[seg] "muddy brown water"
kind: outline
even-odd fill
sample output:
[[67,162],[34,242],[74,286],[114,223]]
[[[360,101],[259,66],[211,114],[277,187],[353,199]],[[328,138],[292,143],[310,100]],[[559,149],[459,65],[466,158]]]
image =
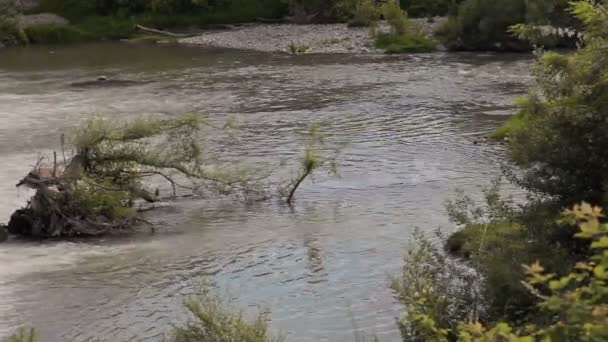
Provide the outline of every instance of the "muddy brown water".
[[[416,226],[430,235],[438,227],[451,231],[443,204],[459,188],[474,194],[500,173],[500,164],[504,159],[504,147],[497,145],[473,145],[473,141],[499,125],[511,111],[513,98],[525,92],[529,81],[529,56],[478,54],[427,54],[397,57],[383,56],[290,56],[169,46],[107,43],[66,47],[34,47],[0,51],[0,221],[7,221],[11,212],[26,202],[29,192],[13,187],[41,154],[58,147],[60,133],[73,128],[78,121],[99,113],[118,120],[146,114],[169,117],[184,113],[199,113],[220,124],[230,117],[239,123],[238,136],[227,145],[217,141],[210,150],[226,162],[265,163],[283,171],[296,166],[302,144],[299,134],[311,123],[319,123],[328,131],[327,144],[340,147],[339,179],[320,172],[301,189],[294,210],[276,201],[248,204],[232,200],[180,200],[150,216],[159,225],[155,234],[143,233],[130,237],[89,241],[27,242],[12,240],[0,245],[0,341],[21,326],[36,326],[43,341],[159,341],[171,326],[187,319],[181,304],[184,297],[197,291],[202,281],[207,281],[249,313],[259,306],[271,309],[272,328],[285,334],[288,341],[352,341],[355,329],[389,342],[399,338],[394,319],[401,314],[387,287],[388,276],[399,271],[403,254]],[[114,87],[74,87],[69,84],[94,80],[100,75],[140,83]]]

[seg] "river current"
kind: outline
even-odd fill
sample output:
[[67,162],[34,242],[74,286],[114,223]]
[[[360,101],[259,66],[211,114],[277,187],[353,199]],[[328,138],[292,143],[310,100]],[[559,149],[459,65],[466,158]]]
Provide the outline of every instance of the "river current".
[[[326,130],[328,147],[339,149],[337,177],[320,172],[302,186],[293,209],[275,200],[248,204],[232,199],[185,199],[173,202],[148,217],[158,225],[154,234],[140,233],[130,237],[99,239],[91,241],[27,242],[12,239],[0,245],[0,341],[22,326],[37,327],[42,341],[160,341],[173,324],[181,324],[188,318],[181,304],[185,297],[199,290],[204,281],[249,313],[260,307],[271,312],[272,328],[285,334],[288,341],[353,341],[356,330],[389,342],[399,338],[395,320],[401,313],[387,286],[389,276],[398,272],[415,227],[432,237],[434,229],[453,230],[443,205],[459,188],[475,196],[498,175],[506,152],[501,144],[473,144],[512,114],[514,97],[525,93],[530,82],[530,56],[512,55],[438,53],[398,56],[370,55],[316,55],[294,56],[172,46],[105,43],[67,47],[34,47],[0,50],[0,222],[6,222],[13,210],[25,204],[30,192],[15,188],[15,183],[25,175],[40,155],[59,148],[59,135],[96,114],[119,120],[146,115],[172,117],[185,113],[205,115],[213,124],[233,120],[239,128],[229,144],[208,135],[210,153],[222,161],[269,166],[282,177],[291,177],[302,151],[301,133],[314,122]],[[126,87],[70,87],[70,83],[95,79],[99,76],[140,82]]]

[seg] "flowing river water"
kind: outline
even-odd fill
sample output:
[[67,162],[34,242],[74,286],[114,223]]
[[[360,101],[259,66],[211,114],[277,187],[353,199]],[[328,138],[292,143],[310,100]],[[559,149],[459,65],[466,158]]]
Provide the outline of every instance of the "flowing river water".
[[[354,341],[354,330],[377,336],[382,341],[399,340],[395,319],[401,313],[387,286],[389,275],[399,272],[403,256],[416,226],[430,236],[437,227],[452,231],[443,205],[459,188],[475,195],[499,174],[505,151],[503,145],[472,143],[505,120],[515,96],[525,93],[529,82],[529,56],[480,54],[425,54],[395,57],[375,55],[364,56],[334,55],[292,56],[171,46],[108,43],[67,47],[35,47],[0,51],[0,222],[6,222],[12,211],[25,203],[29,193],[13,186],[36,162],[38,155],[59,147],[59,135],[95,113],[122,120],[148,114],[169,118],[183,113],[200,113],[216,124],[233,118],[240,128],[230,144],[215,143],[214,151],[223,160],[251,164],[266,163],[284,177],[295,168],[302,150],[301,132],[311,123],[318,123],[326,130],[328,144],[341,150],[338,159],[339,178],[320,173],[302,187],[293,210],[276,200],[250,204],[232,200],[193,199],[177,201],[149,216],[158,225],[154,234],[142,233],[129,237],[83,241],[24,242],[13,239],[0,245],[0,341],[21,326],[36,326],[43,341],[159,341],[172,326],[188,319],[180,303],[206,281],[234,300],[234,305],[251,313],[258,305],[271,310],[272,328],[285,334],[288,341]],[[99,75],[142,82],[128,87],[69,87],[70,83],[94,79]]]

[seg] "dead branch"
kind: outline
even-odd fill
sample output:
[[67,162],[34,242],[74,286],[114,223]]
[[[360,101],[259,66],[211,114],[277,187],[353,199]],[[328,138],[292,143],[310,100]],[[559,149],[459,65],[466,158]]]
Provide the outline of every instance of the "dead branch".
[[294,196],[298,188],[305,179],[310,175],[313,170],[312,168],[307,168],[296,181],[291,190],[287,199],[287,203],[292,206]]
[[144,32],[168,36],[176,38],[183,38],[191,36],[192,35],[186,34],[179,34],[161,30],[150,28],[137,24],[136,23],[135,28]]

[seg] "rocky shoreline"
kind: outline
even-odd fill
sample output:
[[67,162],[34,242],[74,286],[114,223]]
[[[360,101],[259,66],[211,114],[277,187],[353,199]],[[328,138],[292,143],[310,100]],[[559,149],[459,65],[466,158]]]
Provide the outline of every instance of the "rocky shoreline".
[[[255,24],[229,30],[209,32],[198,36],[180,39],[179,42],[185,44],[206,46],[220,48],[226,48],[265,52],[308,53],[375,53],[382,52],[374,47],[374,41],[369,28],[357,28],[349,27],[345,24],[307,25],[279,24]],[[411,23],[421,31],[430,35],[445,22],[445,18],[434,18],[433,20],[423,19],[410,19]],[[381,23],[378,29],[383,31],[388,29],[387,24]]]

